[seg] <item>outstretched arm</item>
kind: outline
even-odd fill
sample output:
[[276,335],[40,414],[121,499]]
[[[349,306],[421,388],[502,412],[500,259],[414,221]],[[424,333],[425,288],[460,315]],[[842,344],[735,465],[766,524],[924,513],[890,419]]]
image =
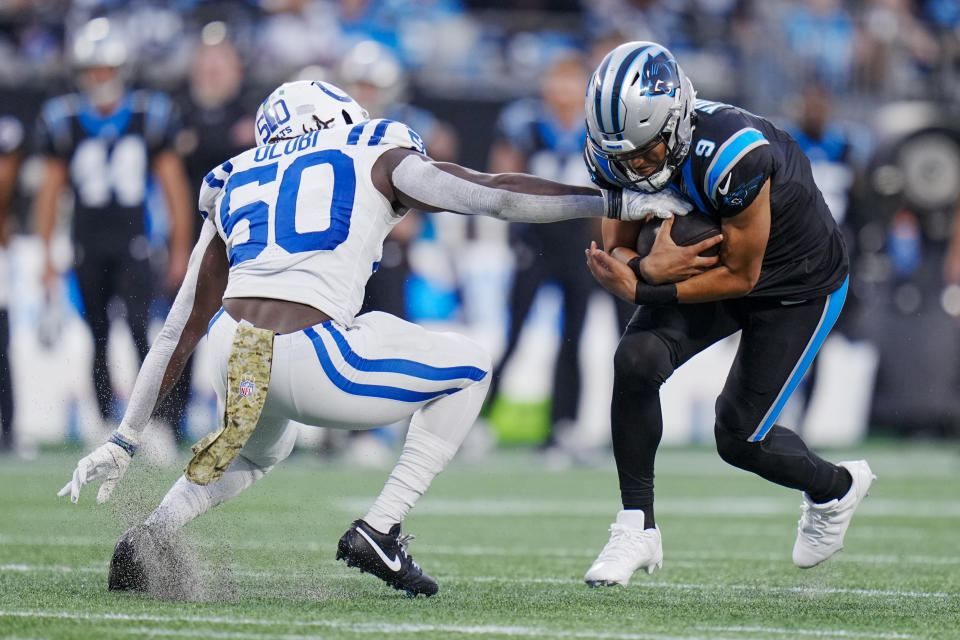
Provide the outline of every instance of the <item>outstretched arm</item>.
[[79,461],[71,479],[57,494],[62,497],[69,494],[72,502],[77,502],[81,487],[98,477],[106,478],[97,496],[98,502],[105,502],[126,470],[139,443],[141,433],[158,405],[178,379],[187,360],[204,334],[210,320],[221,305],[229,268],[224,245],[211,219],[202,226],[200,237],[190,257],[186,275],[162,329],[141,366],[128,406],[120,426],[107,442]]
[[[374,184],[385,197],[403,207],[429,211],[450,211],[463,214],[484,215],[515,222],[542,223],[585,217],[603,217],[619,219],[638,219],[655,211],[662,211],[671,205],[659,194],[649,196],[633,192],[609,191],[564,184],[525,174],[489,174],[477,172],[452,163],[439,163],[412,151],[398,148],[387,151],[378,160],[373,169]],[[686,213],[690,207],[675,201],[673,205],[679,214]]]

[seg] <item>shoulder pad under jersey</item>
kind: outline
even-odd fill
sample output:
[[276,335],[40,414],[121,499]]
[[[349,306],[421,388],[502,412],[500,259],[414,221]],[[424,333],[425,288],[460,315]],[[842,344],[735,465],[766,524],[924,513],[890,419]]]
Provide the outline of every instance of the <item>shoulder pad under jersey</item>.
[[225,184],[233,170],[233,166],[230,159],[210,171],[205,177],[200,189],[198,205],[202,217],[206,219],[209,216],[215,213],[216,200],[221,190]]
[[393,146],[411,149],[424,154],[426,150],[422,139],[413,129],[402,123],[387,119],[375,119],[353,125],[348,134],[346,144],[361,146]]

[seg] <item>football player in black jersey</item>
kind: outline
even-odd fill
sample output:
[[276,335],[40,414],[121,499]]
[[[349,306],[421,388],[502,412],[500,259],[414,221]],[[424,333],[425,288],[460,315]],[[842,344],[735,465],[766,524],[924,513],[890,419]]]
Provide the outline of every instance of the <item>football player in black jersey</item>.
[[719,264],[675,244],[662,232],[650,253],[642,258],[634,250],[638,223],[603,222],[604,251],[593,245],[587,250],[587,264],[597,280],[615,295],[640,305],[622,337],[616,353],[612,413],[612,433],[623,506],[611,528],[611,538],[584,577],[591,586],[625,584],[641,566],[649,572],[662,564],[661,536],[654,517],[654,459],[663,429],[658,389],[677,367],[710,345],[740,330],[740,345],[716,407],[715,435],[718,452],[726,462],[784,486],[803,491],[803,505],[792,559],[800,567],[813,567],[840,549],[853,513],[875,478],[865,460],[830,463],[811,452],[796,433],[776,423],[783,406],[807,370],[839,314],[847,289],[848,259],[843,238],[812,177],[810,164],[794,140],[768,121],[735,106],[695,99],[692,85],[669,50],[650,42],[629,42],[610,51],[593,74],[586,92],[588,136],[584,157],[594,179],[601,187],[618,187],[649,193],[667,190],[677,191],[721,224],[722,241]]
[[49,289],[58,277],[49,249],[57,218],[59,196],[67,187],[75,194],[72,221],[75,272],[83,304],[83,315],[94,337],[93,376],[100,413],[105,422],[112,415],[113,391],[105,359],[109,326],[107,304],[114,295],[123,300],[130,329],[141,360],[149,349],[147,334],[148,314],[154,287],[145,217],[148,181],[151,174],[158,179],[164,193],[171,223],[166,285],[174,291],[185,274],[192,240],[189,188],[180,158],[173,149],[173,140],[180,127],[169,97],[159,92],[127,90],[124,76],[127,60],[127,46],[116,25],[101,17],[86,23],[72,43],[71,54],[81,91],[53,98],[43,105],[37,124],[37,145],[45,160],[45,176],[34,200],[34,217],[46,250],[44,281]]
[[[490,409],[498,394],[506,367],[515,354],[526,318],[542,285],[552,282],[559,286],[562,298],[559,344],[553,368],[548,433],[542,448],[549,463],[564,466],[576,459],[575,443],[581,391],[581,367],[579,348],[589,297],[597,286],[582,267],[570,264],[569,257],[599,232],[594,220],[574,219],[547,225],[518,224],[509,226],[510,242],[515,258],[515,266],[509,296],[509,321],[506,345],[494,369],[485,409]],[[582,103],[579,93],[570,89],[582,86],[589,72],[579,52],[562,52],[547,66],[538,98],[522,98],[508,104],[499,116],[489,159],[489,170],[496,173],[528,173],[571,184],[591,184],[580,159],[586,136]]]

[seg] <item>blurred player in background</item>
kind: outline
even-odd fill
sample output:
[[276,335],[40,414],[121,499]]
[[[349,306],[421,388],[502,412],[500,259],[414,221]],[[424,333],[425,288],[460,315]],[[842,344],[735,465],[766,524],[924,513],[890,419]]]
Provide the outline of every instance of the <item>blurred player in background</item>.
[[[503,372],[515,352],[524,324],[538,290],[549,281],[558,284],[562,292],[562,324],[559,347],[553,369],[550,399],[550,430],[543,449],[551,458],[561,463],[576,455],[569,438],[575,428],[581,391],[580,340],[590,293],[597,287],[588,272],[573,258],[600,232],[594,220],[578,219],[550,225],[512,225],[510,229],[515,262],[514,275],[509,296],[510,318],[505,349],[493,372],[488,408],[496,400]],[[545,70],[538,99],[522,99],[508,105],[500,115],[488,165],[492,172],[523,172],[573,184],[591,184],[582,163],[582,152],[586,137],[582,91],[589,74],[581,55],[574,51],[559,55]]]
[[636,220],[652,212],[678,210],[675,198],[570,186],[521,174],[486,175],[427,157],[419,135],[402,123],[367,119],[367,111],[333,84],[304,81],[282,84],[262,104],[256,120],[258,146],[220,164],[207,174],[199,203],[205,219],[184,282],[162,330],[141,369],[124,420],[110,440],[79,461],[72,480],[59,492],[76,502],[83,484],[104,477],[97,501],[106,501],[129,465],[151,413],[171,387],[200,338],[207,334],[215,365],[214,380],[223,425],[198,443],[186,471],[143,525],[134,526],[118,541],[111,564],[110,588],[147,590],[150,581],[143,555],[160,547],[188,522],[247,488],[291,453],[300,423],[343,429],[363,429],[411,418],[404,448],[381,493],[363,519],[356,520],[339,541],[337,557],[412,595],[437,593],[438,585],[406,554],[401,522],[433,479],[453,457],[474,422],[489,386],[490,357],[476,344],[459,334],[432,332],[381,311],[358,315],[367,281],[380,260],[384,237],[409,209],[479,214],[523,222],[549,222],[574,217],[613,216]]
[[795,432],[776,423],[780,411],[808,368],[839,314],[847,291],[848,258],[843,238],[812,177],[810,164],[794,140],[764,119],[729,105],[695,99],[694,88],[668,50],[650,42],[629,42],[611,51],[590,79],[586,99],[589,138],[584,158],[599,185],[646,192],[679,191],[720,223],[723,232],[719,265],[671,242],[669,232],[661,232],[650,254],[642,258],[634,250],[638,225],[604,223],[604,252],[592,246],[587,252],[588,266],[601,284],[620,297],[640,305],[620,342],[615,357],[615,378],[612,405],[612,433],[623,506],[611,528],[611,538],[584,577],[591,586],[627,584],[636,569],[652,571],[663,563],[661,535],[654,518],[654,460],[663,429],[658,389],[674,370],[695,354],[723,338],[741,330],[740,347],[716,407],[715,437],[718,450],[724,461],[776,483],[805,492],[792,560],[800,567],[812,567],[838,551],[853,514],[875,478],[865,460],[830,463],[815,455]]
[[16,117],[4,115],[0,117],[0,453],[13,451],[14,447],[13,425],[14,405],[9,349],[10,345],[10,326],[7,307],[10,293],[9,280],[7,273],[7,250],[13,223],[12,205],[18,179],[24,136],[23,124]]
[[[81,91],[53,98],[43,105],[37,124],[37,145],[45,160],[45,176],[34,200],[34,214],[38,232],[45,247],[44,283],[49,292],[60,278],[50,250],[62,192],[68,188],[75,198],[72,219],[73,266],[83,303],[83,316],[92,333],[94,342],[93,377],[99,412],[106,423],[114,411],[114,395],[106,360],[109,327],[108,304],[115,295],[124,301],[126,318],[141,360],[148,354],[148,311],[156,289],[151,266],[151,251],[145,224],[145,206],[150,175],[156,176],[163,189],[171,223],[164,286],[175,289],[183,278],[191,245],[189,189],[181,161],[173,146],[179,123],[169,98],[161,93],[127,89],[128,49],[117,24],[100,17],[85,24],[72,41],[70,53]],[[176,428],[178,417],[171,420]]]

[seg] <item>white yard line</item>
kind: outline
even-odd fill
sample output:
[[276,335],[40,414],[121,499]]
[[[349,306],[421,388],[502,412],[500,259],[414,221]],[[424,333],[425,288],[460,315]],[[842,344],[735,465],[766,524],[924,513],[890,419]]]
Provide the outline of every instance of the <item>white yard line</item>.
[[[613,517],[619,507],[615,502],[600,500],[543,500],[500,498],[496,499],[446,499],[427,496],[416,507],[417,515],[468,516],[504,516]],[[657,501],[657,514],[706,516],[713,515],[737,516],[748,515],[800,515],[800,500],[798,495],[795,500],[779,498],[763,498],[744,496],[717,496],[708,498],[686,497],[665,497]],[[960,517],[960,503],[951,497],[919,500],[871,497],[863,503],[858,514],[892,517],[930,517],[945,518]],[[346,513],[363,513],[373,501],[369,497],[349,496],[336,499],[333,506]]]
[[[424,543],[419,545],[419,551],[426,554],[479,557],[545,557],[578,561],[592,559],[598,550],[594,548],[534,547],[470,545],[436,545]],[[951,566],[960,565],[960,556],[908,554],[873,554],[849,552],[845,550],[831,561],[845,564],[888,565]],[[668,559],[674,567],[695,568],[706,562],[726,562],[731,560],[765,562],[781,562],[787,557],[784,552],[689,551],[676,551],[669,554]],[[111,538],[15,536],[0,534],[0,544],[42,547],[62,546],[74,547],[109,548],[112,544]],[[333,549],[332,543],[301,542],[286,546],[287,551],[298,553],[326,553]],[[229,541],[231,549],[242,551],[264,551],[263,543],[254,541]],[[191,540],[187,538],[188,546],[198,549],[220,548],[220,544]]]
[[730,626],[699,627],[706,631],[716,631],[742,633],[761,633],[783,635],[800,635],[818,637],[862,638],[878,638],[895,640],[915,638],[915,636],[907,634],[879,632],[865,632],[837,630],[793,629],[761,627]]
[[[333,620],[287,621],[264,619],[244,619],[198,616],[170,616],[115,614],[86,614],[44,610],[28,611],[0,611],[0,617],[14,617],[96,621],[179,623],[270,627],[280,625],[302,628],[318,627],[356,634],[386,633],[414,633],[419,634],[458,633],[463,635],[564,638],[594,640],[697,640],[703,636],[683,636],[649,633],[612,633],[597,631],[576,631],[527,626],[420,624],[361,623]],[[827,638],[831,637],[888,640],[908,640],[914,636],[905,634],[858,632],[822,629],[789,629],[750,627],[701,627],[701,630],[710,632],[708,637],[714,640],[722,640],[715,632],[732,632],[738,635],[745,632],[779,635],[793,634]],[[125,628],[125,633],[177,637],[242,638],[248,640],[313,640],[323,637],[315,635],[238,632],[145,627]]]
[[[658,581],[654,582],[632,582],[630,589],[669,589],[687,591],[739,590],[779,594],[792,594],[813,596],[834,595],[852,595],[870,597],[960,599],[960,593],[934,592],[887,589],[862,589],[842,587],[815,586],[785,586],[750,584],[710,583],[689,583]],[[307,576],[320,578],[324,580],[353,579],[371,580],[370,577],[354,571],[333,574],[329,573],[304,572],[300,574],[287,571],[267,571],[231,566],[230,571],[236,576],[281,580]],[[519,578],[499,576],[464,576],[449,575],[442,576],[443,581],[455,583],[557,584],[583,585],[581,578],[548,577],[544,578]],[[71,567],[56,565],[36,565],[8,564],[0,566],[0,572],[39,573],[47,572],[60,573],[107,573],[107,567]]]

